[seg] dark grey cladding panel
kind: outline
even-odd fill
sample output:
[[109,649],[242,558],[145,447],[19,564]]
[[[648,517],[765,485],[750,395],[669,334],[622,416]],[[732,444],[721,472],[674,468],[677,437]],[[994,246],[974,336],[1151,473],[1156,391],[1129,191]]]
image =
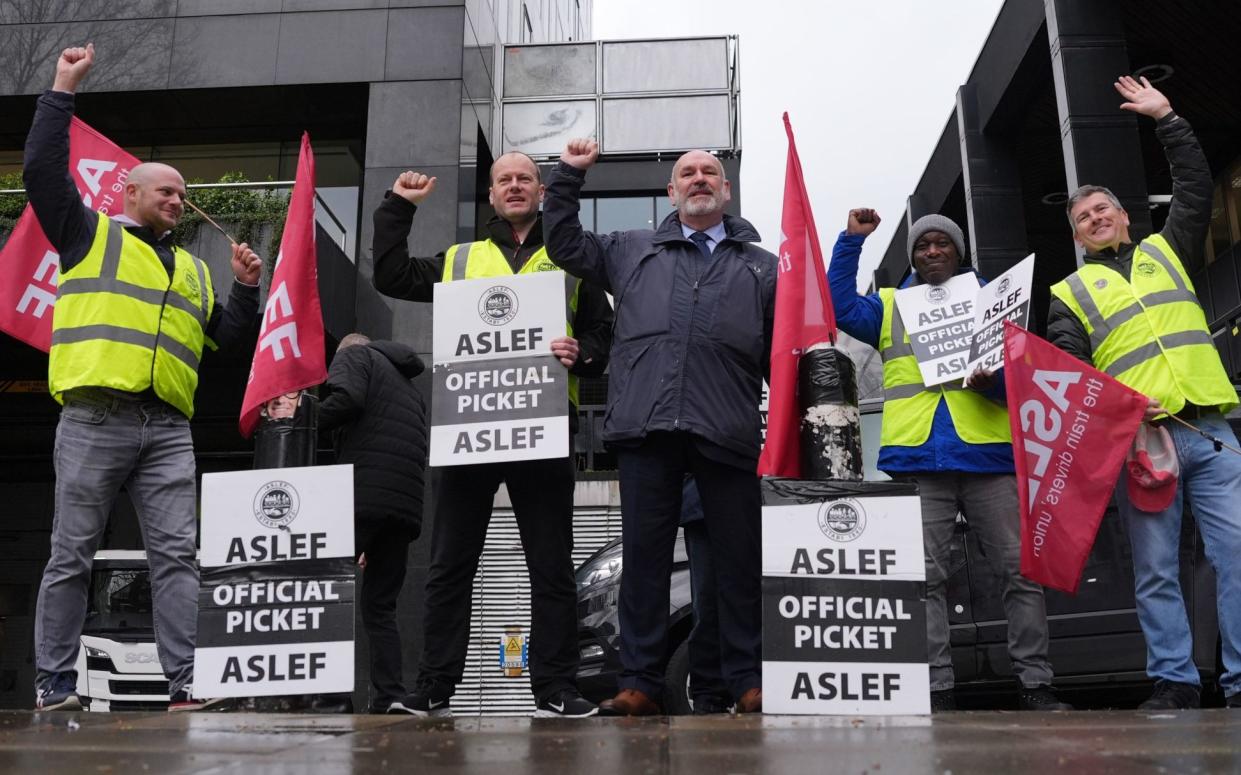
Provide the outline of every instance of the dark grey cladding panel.
[[373,213],[394,180],[401,172],[412,168],[437,178],[436,191],[417,209],[409,242],[411,255],[429,257],[443,251],[454,241],[457,219],[458,178],[456,166],[426,166],[411,158],[406,166],[366,169],[363,187],[362,221],[358,283],[358,327],[364,331],[373,330],[408,344],[420,351],[429,351],[431,346],[431,305],[427,304],[387,298],[375,292],[372,285],[373,267],[372,241],[373,235]]
[[387,8],[389,4],[387,0],[283,0],[283,12],[346,10]]
[[83,21],[123,19],[137,19],[169,17],[177,13],[177,0],[4,0],[0,5],[0,24]]
[[281,12],[283,5],[283,0],[179,0],[177,7],[177,17],[185,17],[211,15],[276,13]]
[[36,94],[51,86],[57,59],[63,48],[91,41],[96,45],[96,61],[93,69],[82,85],[81,91],[127,91],[165,88],[169,80],[173,23],[170,17],[119,21],[98,21],[0,26],[0,94]]
[[385,167],[406,165],[416,160],[425,165],[456,165],[459,158],[461,86],[458,80],[382,83],[372,84],[370,93],[366,158],[366,167]]
[[462,49],[464,9],[460,7],[391,10],[389,14],[387,33],[387,51],[385,75],[387,80],[406,80],[460,78],[462,70]]
[[476,100],[488,99],[497,92],[491,76],[491,69],[493,65],[494,46],[467,46],[463,52],[462,78],[464,87],[469,98]]
[[275,83],[277,52],[281,17],[277,14],[237,16],[203,16],[177,19],[175,29],[178,78],[169,84],[170,88],[271,85]]
[[384,42],[388,13],[385,9],[358,11],[332,11],[282,14],[280,21],[279,50],[276,79],[278,83],[313,83],[359,81],[381,81],[384,77]]

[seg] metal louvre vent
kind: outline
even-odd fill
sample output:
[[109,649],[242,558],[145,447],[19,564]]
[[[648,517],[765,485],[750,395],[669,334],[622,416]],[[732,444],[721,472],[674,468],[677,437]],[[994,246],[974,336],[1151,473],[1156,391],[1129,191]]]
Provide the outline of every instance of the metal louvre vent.
[[[453,715],[519,716],[532,714],[535,709],[528,670],[518,677],[505,677],[500,660],[501,640],[507,627],[517,626],[528,640],[530,633],[530,587],[515,517],[505,498],[505,504],[494,509],[474,586],[472,601],[471,635],[463,679],[452,698]],[[573,563],[575,567],[621,532],[621,518],[619,504],[575,507]]]

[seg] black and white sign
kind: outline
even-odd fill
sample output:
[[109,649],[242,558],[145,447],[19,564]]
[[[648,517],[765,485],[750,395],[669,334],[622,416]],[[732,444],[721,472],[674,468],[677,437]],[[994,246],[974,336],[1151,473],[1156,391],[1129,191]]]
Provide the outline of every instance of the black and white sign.
[[342,465],[205,474],[202,483],[201,579],[193,690],[196,697],[240,697],[352,691],[354,675],[354,595],[353,474],[351,465]]
[[955,276],[940,285],[925,284],[896,290],[894,299],[907,333],[925,385],[932,386],[964,378],[969,374],[968,367],[970,351],[973,341],[974,312],[979,283],[974,273],[963,273]]
[[799,714],[920,714],[929,712],[929,673],[926,648],[925,579],[919,498],[911,486],[874,485],[869,496],[863,484],[852,497],[826,498],[818,502],[763,506],[763,699],[765,712]]
[[1010,321],[1024,329],[1028,326],[1031,294],[1033,287],[1034,253],[1030,255],[991,282],[979,289],[975,304],[974,339],[971,349],[967,374],[981,368],[993,371],[1002,368],[1004,360],[1004,321]]
[[568,371],[550,351],[551,341],[566,334],[565,274],[555,271],[440,283],[435,286],[433,347],[432,424],[430,436],[430,463],[439,466],[564,457],[569,454]]

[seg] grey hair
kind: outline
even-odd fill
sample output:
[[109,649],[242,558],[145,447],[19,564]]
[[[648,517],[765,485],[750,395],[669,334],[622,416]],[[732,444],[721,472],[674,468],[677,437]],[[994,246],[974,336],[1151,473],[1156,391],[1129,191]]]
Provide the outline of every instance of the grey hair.
[[367,336],[360,333],[351,333],[342,338],[338,346],[337,351],[342,350],[348,347],[365,345],[373,341]]
[[1085,198],[1097,193],[1104,194],[1112,205],[1119,210],[1124,210],[1123,206],[1117,196],[1109,189],[1103,186],[1089,184],[1081,186],[1070,195],[1066,203],[1066,214],[1072,230],[1077,229],[1072,217],[1072,211],[1076,204]]

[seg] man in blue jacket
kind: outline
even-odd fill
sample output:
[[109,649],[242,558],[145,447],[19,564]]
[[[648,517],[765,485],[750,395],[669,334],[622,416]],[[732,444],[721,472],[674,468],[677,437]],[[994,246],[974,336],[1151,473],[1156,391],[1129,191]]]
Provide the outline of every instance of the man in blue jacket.
[[[1023,710],[1064,710],[1072,707],[1059,701],[1051,690],[1052,668],[1047,658],[1048,636],[1042,587],[1020,575],[1019,511],[1010,430],[1001,376],[980,370],[961,383],[925,387],[895,302],[895,288],[885,288],[863,297],[857,293],[858,262],[864,241],[881,222],[874,209],[851,209],[847,227],[834,246],[828,276],[839,329],[877,349],[883,359],[885,400],[878,468],[894,478],[917,483],[921,502],[927,589],[927,629],[932,711],[956,709],[946,596],[952,535],[957,514],[964,514],[1005,583],[1003,603],[1008,621],[1008,648]],[[965,254],[963,233],[954,221],[940,215],[924,215],[909,230],[908,245],[913,271],[903,287],[927,283],[938,286],[958,273],[974,271],[961,263]]]
[[544,213],[545,240],[551,260],[564,269],[613,293],[616,308],[608,402],[603,437],[617,452],[620,473],[624,551],[619,610],[622,666],[618,696],[601,704],[601,712],[626,715],[656,715],[663,687],[667,640],[670,575],[684,474],[692,472],[700,491],[717,589],[722,674],[739,712],[761,711],[761,499],[756,469],[760,446],[760,401],[762,381],[768,369],[774,314],[776,257],[756,245],[760,236],[746,220],[723,214],[731,189],[719,160],[702,150],[685,153],[675,164],[667,193],[677,209],[655,230],[636,230],[599,235],[584,231],[577,212],[585,174],[598,158],[598,143],[582,139],[570,141],[547,185]]

